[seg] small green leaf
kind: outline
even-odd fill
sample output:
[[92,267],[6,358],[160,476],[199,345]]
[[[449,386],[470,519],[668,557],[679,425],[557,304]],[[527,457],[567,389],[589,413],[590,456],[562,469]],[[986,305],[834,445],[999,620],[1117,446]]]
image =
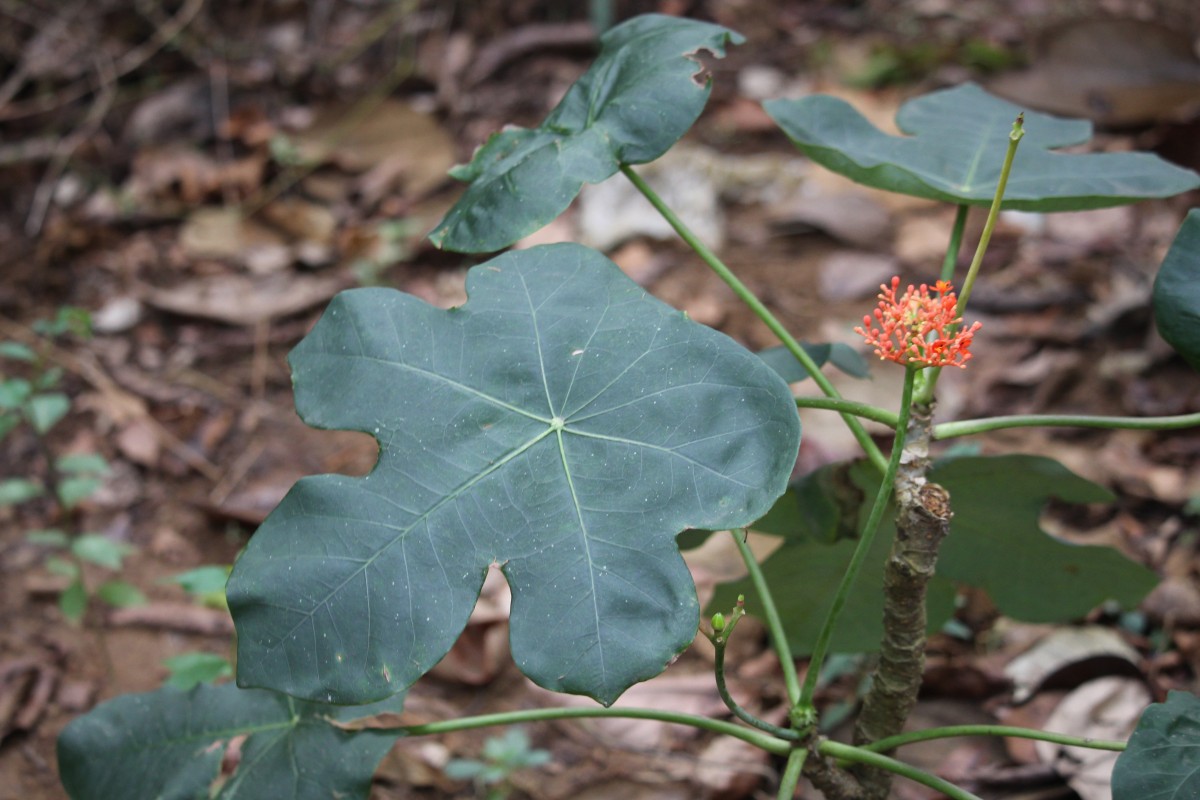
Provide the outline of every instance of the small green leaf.
[[1200,699],[1188,692],[1170,691],[1165,703],[1150,705],[1143,713],[1126,749],[1118,758],[1112,773],[1111,784],[1113,800],[1192,800],[1200,796]]
[[92,477],[67,477],[58,482],[58,499],[67,510],[71,509],[94,494],[103,484],[102,480]]
[[34,387],[37,391],[42,392],[50,390],[58,386],[61,381],[63,373],[62,367],[52,366],[43,371],[40,375],[36,376],[34,383]]
[[33,480],[21,478],[13,478],[0,481],[0,507],[16,505],[41,496],[46,492],[41,483]]
[[451,170],[451,176],[472,184],[429,237],[436,246],[460,252],[485,252],[499,250],[548,224],[566,209],[585,183],[598,183],[613,175],[622,164],[641,164],[657,159],[689,129],[705,106],[712,88],[695,53],[704,49],[722,58],[727,43],[742,43],[742,36],[722,27],[694,20],[653,14],[636,17],[607,31],[601,38],[602,51],[589,70],[568,91],[560,103],[537,129],[511,128],[492,136],[475,154],[471,162]]
[[1153,306],[1158,329],[1162,337],[1196,369],[1200,369],[1200,207],[1189,212],[1163,262],[1155,281],[1153,293]]
[[683,528],[736,528],[762,516],[784,489],[795,462],[800,432],[793,396],[779,376],[743,347],[652,297],[600,253],[566,243],[510,252],[469,271],[467,305],[446,312],[389,289],[343,291],[290,356],[298,414],[313,427],[367,431],[380,442],[380,460],[367,477],[324,475],[302,479],[263,523],[234,566],[226,591],[238,633],[238,680],[299,696],[353,702],[375,699],[412,683],[444,656],[464,628],[491,563],[500,564],[513,593],[510,641],[517,665],[539,685],[612,703],[630,684],[656,675],[694,639],[699,619],[695,587],[674,539]]
[[17,378],[11,378],[0,381],[0,409],[16,409],[26,402],[32,393],[32,387],[28,380]]
[[[1050,498],[1076,503],[1107,502],[1112,496],[1104,488],[1080,478],[1052,459],[1016,455],[995,457],[961,457],[935,466],[929,478],[950,491],[954,513],[950,533],[941,547],[936,575],[929,584],[927,617],[930,630],[939,628],[952,614],[956,582],[984,588],[1003,614],[1029,622],[1066,622],[1080,617],[1110,599],[1132,608],[1158,582],[1154,573],[1108,547],[1069,545],[1042,532],[1038,518]],[[769,584],[790,587],[776,600],[795,651],[809,653],[836,587],[844,573],[878,484],[878,474],[864,462],[849,469],[836,465],[801,480],[754,529],[784,535],[788,541],[762,563]],[[861,652],[876,649],[881,637],[883,567],[894,537],[893,512],[888,511],[850,596],[833,640],[834,650]],[[727,608],[737,593],[747,593],[752,613],[757,599],[748,580],[720,586],[709,608]]]
[[85,339],[91,337],[91,314],[85,309],[72,306],[63,306],[58,308],[54,317],[49,320],[39,320],[33,323],[34,331],[44,336],[57,337],[69,333]]
[[0,357],[30,363],[37,361],[36,353],[26,345],[13,341],[4,341],[0,343]]
[[88,604],[88,594],[82,581],[77,577],[59,597],[59,608],[64,617],[72,624],[78,624],[83,618],[86,612]]
[[163,663],[170,673],[169,678],[164,682],[164,686],[186,691],[199,684],[207,684],[233,675],[233,668],[229,660],[220,655],[204,652],[188,652],[165,659]]
[[20,423],[20,419],[14,412],[2,409],[0,409],[0,442]]
[[114,570],[120,570],[124,557],[136,551],[133,547],[126,543],[114,541],[101,534],[85,534],[78,537],[72,542],[71,549],[74,554],[82,560]]
[[26,537],[26,541],[31,544],[54,548],[66,548],[70,542],[68,535],[64,531],[56,529],[45,529],[43,530],[35,530],[27,532]]
[[27,417],[31,425],[37,433],[44,434],[56,425],[70,410],[70,399],[63,393],[46,393],[32,396],[25,405]]
[[215,793],[215,800],[266,798],[285,800],[367,799],[374,771],[397,737],[397,733],[379,730],[344,731],[331,723],[401,710],[399,698],[371,706],[342,708],[300,701],[273,692],[241,689],[231,684],[212,686],[201,684],[185,693],[169,687],[142,694],[125,694],[70,722],[58,739],[58,764],[62,782],[71,800],[111,800],[121,798],[208,798],[218,778],[225,749],[232,737],[245,736],[239,764]]
[[55,462],[56,469],[61,473],[75,475],[104,475],[110,472],[109,464],[103,456],[93,453],[81,453],[59,457]]
[[[970,83],[915,98],[901,106],[895,121],[906,137],[883,133],[844,100],[819,94],[796,100],[772,100],[763,106],[798,148],[816,162],[859,183],[889,191],[955,203],[986,206],[992,203],[1014,120],[1023,109],[986,93],[982,88]],[[1058,153],[1053,150],[1088,142],[1092,132],[1091,123],[1025,111],[1025,136],[1017,152],[1003,202],[1005,208],[1033,211],[1061,211],[1094,209],[1171,196],[1200,187],[1200,176],[1148,153]]]
[[95,593],[98,598],[110,605],[117,608],[122,608],[144,605],[148,602],[144,594],[136,587],[126,581],[118,580],[110,580],[98,587]]
[[72,579],[79,577],[80,571],[78,565],[73,561],[54,556],[50,556],[45,560],[44,565],[49,573],[62,576]]
[[204,595],[214,592],[224,592],[229,573],[231,567],[224,565],[206,565],[168,577],[165,582],[173,583],[182,587],[185,592],[194,595]]

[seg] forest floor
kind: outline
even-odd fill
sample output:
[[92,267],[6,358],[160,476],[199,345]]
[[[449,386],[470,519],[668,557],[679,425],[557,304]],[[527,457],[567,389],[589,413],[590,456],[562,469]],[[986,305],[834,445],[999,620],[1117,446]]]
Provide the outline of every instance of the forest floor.
[[[368,472],[378,451],[369,436],[309,429],[294,414],[286,356],[338,290],[364,284],[393,286],[443,308],[463,303],[465,270],[482,259],[437,251],[423,238],[461,191],[444,174],[504,123],[536,124],[594,56],[594,32],[585,15],[531,0],[450,11],[419,0],[326,0],[308,3],[57,3],[0,1],[0,341],[25,343],[62,371],[72,410],[43,440],[21,427],[0,440],[0,479],[47,476],[49,454],[101,453],[111,466],[99,491],[68,513],[47,500],[0,508],[0,800],[60,798],[54,740],[69,720],[117,694],[157,689],[169,675],[163,659],[194,651],[233,656],[229,613],[191,598],[171,577],[204,565],[227,565],[290,486],[304,474]],[[760,99],[825,91],[844,97],[883,127],[907,97],[968,80],[990,82],[1035,107],[1097,117],[1096,150],[1152,149],[1183,166],[1200,169],[1200,91],[1154,90],[1187,56],[1177,45],[1200,35],[1200,10],[1190,3],[1025,3],[1015,16],[1006,3],[701,1],[615,3],[620,16],[654,10],[714,20],[745,33],[750,43],[711,65],[716,88],[707,111],[679,148],[654,168],[656,179],[674,187],[724,259],[800,339],[861,345],[852,332],[892,274],[917,283],[937,277],[955,209],[859,188],[805,161],[761,111]],[[1162,582],[1137,611],[1102,609],[1070,628],[1002,620],[982,592],[966,592],[953,626],[933,637],[919,721],[1054,724],[1092,735],[1103,705],[1114,737],[1126,735],[1144,704],[1173,688],[1195,689],[1200,668],[1199,507],[1200,432],[1070,432],[1027,429],[971,438],[979,452],[1045,454],[1116,494],[1114,503],[1081,508],[1051,502],[1042,527],[1074,543],[1110,545],[1157,572]],[[1155,273],[1187,209],[1200,203],[1197,193],[1118,209],[1055,215],[1004,215],[971,307],[984,324],[970,369],[942,380],[938,419],[1018,413],[1165,415],[1200,411],[1200,379],[1157,335],[1148,302]],[[780,765],[738,744],[643,721],[530,725],[532,743],[552,752],[550,764],[513,775],[515,798],[764,798]],[[591,190],[562,218],[521,245],[569,240],[595,244],[656,296],[757,350],[778,342],[688,249],[644,226],[646,214],[591,214],[629,205],[623,187]],[[491,580],[460,644],[409,696],[413,721],[573,701],[533,687],[507,653],[507,586]],[[987,797],[1098,799],[1095,766],[1026,742],[944,740],[914,748],[907,757]],[[66,580],[45,567],[48,551],[26,533],[51,528],[98,533],[134,548],[120,572],[149,602],[120,610],[93,601],[80,625],[66,622],[57,602]],[[399,742],[378,770],[373,799],[476,797],[474,788],[443,774],[448,759],[478,757],[488,730]],[[711,676],[711,647],[702,639],[662,676],[631,690],[623,701],[724,716]],[[761,628],[745,626],[731,651],[732,679],[742,702],[769,715],[779,710],[780,675]],[[801,467],[806,470],[856,455],[835,415],[805,411]],[[900,371],[876,364],[868,381],[830,373],[847,396],[892,408]],[[738,575],[736,554],[715,544],[689,556],[702,595]],[[69,306],[90,311],[94,334],[46,339],[34,326]],[[820,697],[829,709],[847,709],[854,698],[863,660],[849,659]],[[1145,50],[1131,90],[1101,60],[1125,48]],[[969,260],[984,214],[971,213],[962,260]],[[928,789],[897,783],[896,798],[932,797]],[[2,361],[0,375],[26,374],[26,364]],[[88,567],[92,587],[112,573]],[[1043,660],[1014,668],[1033,651]]]

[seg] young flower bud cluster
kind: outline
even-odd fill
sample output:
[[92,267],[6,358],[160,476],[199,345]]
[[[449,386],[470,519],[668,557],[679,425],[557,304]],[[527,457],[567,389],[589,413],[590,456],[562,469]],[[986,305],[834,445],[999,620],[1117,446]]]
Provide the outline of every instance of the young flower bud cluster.
[[878,306],[871,316],[863,316],[863,326],[854,328],[881,359],[921,367],[963,366],[972,356],[969,350],[974,334],[982,326],[977,322],[966,328],[961,327],[962,319],[957,313],[957,297],[948,281],[937,281],[932,292],[924,283],[918,289],[910,284],[904,294],[897,298],[900,282],[899,277],[893,277],[890,287],[882,284]]

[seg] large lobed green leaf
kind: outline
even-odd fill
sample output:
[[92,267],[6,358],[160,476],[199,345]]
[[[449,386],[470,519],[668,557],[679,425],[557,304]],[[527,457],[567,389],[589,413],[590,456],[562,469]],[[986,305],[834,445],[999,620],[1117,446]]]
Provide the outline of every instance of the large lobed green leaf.
[[366,289],[341,293],[291,356],[298,412],[311,426],[365,431],[380,441],[380,458],[372,473],[362,478],[327,475],[302,479],[263,524],[235,565],[228,586],[229,604],[238,630],[238,683],[336,702],[365,702],[405,688],[442,658],[465,626],[490,563],[500,564],[512,590],[511,647],[519,667],[538,684],[611,703],[628,685],[659,673],[695,636],[698,610],[694,586],[673,538],[686,527],[723,528],[748,524],[763,515],[785,488],[799,445],[799,422],[788,386],[754,354],[645,293],[602,255],[578,245],[562,244],[511,252],[470,270],[467,306],[444,312],[394,290]]
[[1113,800],[1192,800],[1200,796],[1200,699],[1186,692],[1171,691],[1165,703],[1150,705],[1144,712],[1125,749],[1118,758],[1111,777]]
[[1200,207],[1189,212],[1162,264],[1155,281],[1153,293],[1153,306],[1159,333],[1194,367],[1200,370]]
[[219,800],[274,798],[281,800],[327,800],[331,798],[366,798],[376,766],[397,738],[397,733],[378,730],[345,731],[330,723],[401,710],[402,695],[370,707],[337,708],[298,700],[274,692],[239,689],[232,685],[200,685],[187,692],[167,687],[150,693],[123,695],[70,722],[58,739],[58,760],[62,783],[72,800],[112,800],[116,798],[157,798],[161,800],[191,800],[208,797],[218,778],[225,749],[233,738],[244,736],[239,764],[214,796]]
[[[951,530],[940,551],[937,571],[928,588],[927,610],[930,629],[940,628],[952,615],[956,582],[985,589],[1003,614],[1030,622],[1064,622],[1077,619],[1110,598],[1131,607],[1157,583],[1154,573],[1107,547],[1071,545],[1042,532],[1038,518],[1051,497],[1074,504],[1111,501],[1108,491],[1076,475],[1051,458],[1013,455],[993,457],[961,457],[937,464],[929,477],[950,491],[954,513]],[[786,537],[786,542],[761,565],[771,585],[789,587],[776,598],[792,645],[800,653],[810,652],[836,586],[850,560],[856,541],[846,537],[859,531],[878,486],[878,474],[865,462],[848,469],[843,466],[827,468],[808,476],[782,496],[770,514],[751,527]],[[834,649],[851,652],[876,650],[882,635],[882,599],[883,569],[895,531],[891,512],[885,518],[845,608],[833,641]],[[753,587],[746,580],[719,588],[711,608],[726,608],[740,592],[747,595],[749,608],[754,611]]]
[[[772,100],[763,107],[799,149],[816,162],[859,183],[894,192],[962,204],[989,205],[995,193],[1013,122],[1022,109],[970,83],[915,98],[902,105],[896,117],[897,127],[908,136],[893,136],[878,129],[844,100],[820,94],[796,100]],[[1200,186],[1200,176],[1147,153],[1066,154],[1052,151],[1089,141],[1092,123],[1025,111],[1025,134],[1016,155],[1002,205],[1006,208],[1033,211],[1063,211],[1101,208],[1178,194]]]
[[744,37],[723,27],[698,21],[653,14],[636,17],[611,29],[601,39],[602,51],[589,70],[572,86],[562,100],[537,129],[511,128],[494,135],[476,152],[471,162],[454,169],[450,175],[471,185],[429,237],[437,247],[464,252],[497,251],[548,224],[566,209],[585,183],[598,183],[613,175],[622,164],[640,164],[656,160],[689,129],[705,106],[712,88],[695,56],[702,49],[722,58],[727,43],[739,44]]

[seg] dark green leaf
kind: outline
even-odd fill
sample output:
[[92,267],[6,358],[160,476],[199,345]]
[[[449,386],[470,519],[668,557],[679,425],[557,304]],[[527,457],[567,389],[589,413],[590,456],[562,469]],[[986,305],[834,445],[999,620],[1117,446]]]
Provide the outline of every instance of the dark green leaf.
[[[868,370],[865,362],[859,353],[847,345],[840,343],[830,344],[826,343],[814,344],[801,343],[801,346],[818,367],[830,362],[851,376],[860,378],[868,376]],[[803,381],[809,377],[808,373],[786,347],[778,346],[759,351],[758,355],[788,383]]]
[[26,405],[26,414],[31,425],[37,433],[42,434],[47,432],[63,418],[70,411],[70,400],[65,394],[59,393],[36,394],[29,399]]
[[1200,370],[1200,209],[1192,209],[1188,214],[1163,262],[1154,284],[1153,306],[1159,333],[1194,367]]
[[[1063,622],[1077,619],[1110,598],[1129,608],[1156,584],[1155,574],[1108,547],[1069,545],[1042,532],[1037,520],[1050,497],[1073,503],[1109,502],[1112,496],[1104,489],[1077,476],[1052,459],[1019,455],[995,457],[961,457],[935,467],[929,478],[950,490],[954,512],[950,533],[941,549],[936,577],[930,584],[928,622],[931,631],[943,625],[953,611],[954,582],[985,588],[1004,615],[1031,622]],[[788,492],[764,520],[752,527],[787,536],[788,541],[762,564],[770,585],[789,587],[776,599],[795,650],[809,652],[832,596],[850,558],[856,541],[844,538],[850,525],[859,531],[879,482],[876,473],[863,463],[850,470],[848,483],[837,467],[816,473]],[[893,513],[888,511],[834,636],[834,649],[863,651],[876,649],[881,635],[883,566],[894,536]],[[747,580],[720,588],[710,608],[727,608],[739,592],[746,594],[751,613],[757,600]]]
[[78,624],[85,615],[89,600],[86,589],[81,579],[77,577],[59,597],[59,608],[64,617],[73,624]]
[[170,677],[164,682],[164,686],[186,691],[199,684],[211,682],[234,675],[232,664],[225,657],[215,654],[203,652],[188,652],[165,659],[163,663],[170,673]]
[[[1013,122],[1022,108],[992,96],[972,83],[934,92],[904,103],[896,117],[897,126],[908,136],[893,136],[878,129],[843,100],[820,94],[796,100],[772,100],[763,106],[798,148],[816,162],[859,183],[894,192],[962,204],[989,205],[993,199]],[[1004,208],[1034,211],[1062,211],[1101,208],[1178,194],[1200,186],[1200,176],[1147,153],[1066,154],[1051,151],[1088,142],[1092,132],[1090,123],[1025,111],[1025,136],[1019,146],[1004,198]]]
[[96,596],[101,600],[114,607],[120,608],[144,605],[147,601],[145,595],[136,587],[126,581],[118,580],[109,580],[96,589]]
[[1200,699],[1188,692],[1170,691],[1165,703],[1150,705],[1143,713],[1126,749],[1118,758],[1112,773],[1111,784],[1113,800],[1192,800],[1200,796]]
[[406,687],[443,657],[466,624],[490,563],[500,564],[513,591],[511,642],[515,661],[537,684],[612,702],[629,684],[655,675],[694,638],[698,612],[695,589],[673,538],[687,527],[720,528],[747,524],[765,513],[785,488],[799,442],[799,421],[788,386],[752,353],[650,296],[599,253],[567,243],[509,253],[470,270],[467,306],[446,312],[389,289],[344,291],[291,355],[298,413],[314,427],[361,430],[381,442],[380,461],[367,477],[320,476],[302,479],[259,529],[234,567],[226,592],[238,630],[239,682],[312,698],[369,701]]
[[150,693],[122,695],[70,723],[58,740],[58,764],[63,784],[72,800],[112,800],[116,798],[206,798],[217,779],[226,746],[233,737],[246,735],[237,768],[215,795],[218,800],[241,798],[269,798],[283,800],[328,800],[332,798],[367,798],[375,767],[397,737],[396,733],[377,730],[345,731],[334,726],[329,719],[348,720],[384,711],[399,711],[397,699],[374,707],[339,708],[296,700],[273,692],[239,689],[232,685],[214,686],[200,685],[185,693],[168,687]]
[[602,51],[592,66],[569,90],[561,102],[537,129],[512,128],[494,135],[477,151],[471,163],[453,169],[451,176],[472,184],[430,236],[435,245],[454,251],[483,252],[498,250],[543,227],[564,211],[585,183],[598,183],[613,175],[621,164],[642,164],[658,158],[689,129],[702,110],[712,89],[695,54],[702,49],[723,57],[726,44],[744,41],[738,34],[710,23],[659,15],[642,15],[611,29],[601,39]]
[[76,538],[71,545],[72,552],[82,560],[114,570],[120,570],[124,557],[136,549],[126,543],[114,541],[100,534],[85,534]]

